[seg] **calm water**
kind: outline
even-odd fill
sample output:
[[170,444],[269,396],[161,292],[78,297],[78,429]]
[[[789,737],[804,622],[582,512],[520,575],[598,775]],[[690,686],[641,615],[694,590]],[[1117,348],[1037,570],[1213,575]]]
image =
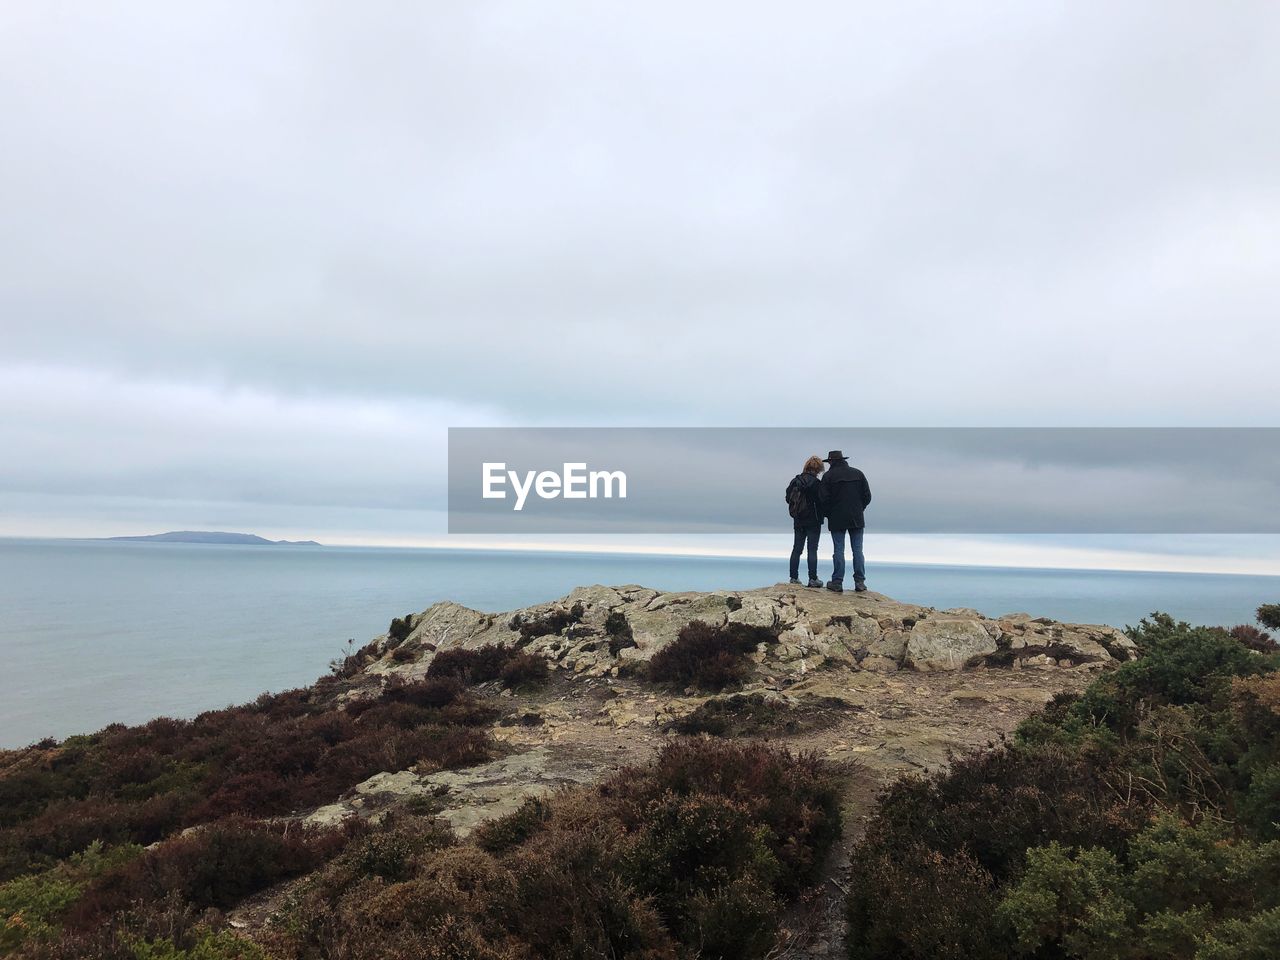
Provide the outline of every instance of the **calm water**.
[[[83,541],[0,540],[0,748],[97,729],[110,722],[136,723],[158,715],[185,716],[313,681],[352,637],[360,643],[384,631],[391,617],[447,598],[486,611],[501,611],[561,596],[577,585],[636,583],[663,589],[738,589],[770,584],[785,576],[785,562],[741,559],[510,553],[368,548],[282,548]],[[896,565],[872,567],[872,587],[901,599],[940,607],[970,606],[990,615],[1023,610],[1064,620],[1125,625],[1159,608],[1196,623],[1251,623],[1258,603],[1280,601],[1280,578]]]

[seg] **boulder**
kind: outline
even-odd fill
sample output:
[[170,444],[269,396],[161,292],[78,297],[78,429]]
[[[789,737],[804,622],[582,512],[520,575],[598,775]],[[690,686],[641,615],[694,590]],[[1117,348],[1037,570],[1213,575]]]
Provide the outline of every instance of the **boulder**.
[[967,618],[937,618],[918,621],[913,627],[906,643],[905,657],[907,664],[920,671],[957,670],[981,662],[987,655],[996,652],[998,645],[981,621]]

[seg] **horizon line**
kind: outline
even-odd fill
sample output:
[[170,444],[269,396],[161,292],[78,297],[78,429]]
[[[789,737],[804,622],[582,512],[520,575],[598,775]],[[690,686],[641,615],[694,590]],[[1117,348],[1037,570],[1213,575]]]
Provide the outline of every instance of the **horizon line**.
[[[406,542],[322,541],[258,544],[185,543],[181,541],[153,541],[150,545],[210,547],[229,546],[296,546],[302,548],[422,550],[440,552],[510,553],[655,557],[687,559],[786,561],[786,551],[727,551],[711,549],[637,546],[633,547],[502,543],[497,544]],[[1213,570],[1184,565],[1151,566],[1131,565],[1101,565],[1085,562],[965,562],[948,559],[910,559],[892,555],[876,562],[888,566],[912,566],[973,569],[1116,573],[1136,573],[1215,576],[1245,576],[1280,578],[1280,571],[1264,572],[1253,570]],[[0,541],[115,542],[147,543],[147,541],[113,536],[39,536],[0,534]]]

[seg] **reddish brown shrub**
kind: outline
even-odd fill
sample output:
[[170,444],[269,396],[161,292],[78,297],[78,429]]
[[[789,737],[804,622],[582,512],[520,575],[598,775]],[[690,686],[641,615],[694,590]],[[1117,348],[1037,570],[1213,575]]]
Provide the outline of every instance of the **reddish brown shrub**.
[[1275,653],[1279,649],[1277,643],[1268,633],[1250,625],[1239,625],[1232,628],[1229,632],[1232,637],[1250,649],[1264,653]]
[[454,678],[466,684],[475,684],[498,679],[502,668],[516,652],[503,644],[486,644],[476,649],[453,648],[439,651],[429,665],[427,672],[427,678]]
[[751,665],[746,655],[756,649],[759,644],[776,642],[777,636],[773,630],[735,622],[716,625],[694,620],[682,628],[676,639],[655,654],[648,664],[647,676],[653,683],[692,684],[704,689],[719,690],[727,686],[740,684],[749,674]]
[[549,669],[546,659],[538,655],[518,652],[502,666],[499,677],[502,686],[506,688],[517,688],[542,683],[549,677]]
[[112,870],[93,883],[73,909],[70,924],[83,929],[100,923],[136,902],[161,903],[174,898],[198,910],[207,907],[225,908],[279,880],[314,870],[343,849],[359,825],[330,830],[307,829],[297,824],[286,826],[229,818],[164,842],[122,867]]

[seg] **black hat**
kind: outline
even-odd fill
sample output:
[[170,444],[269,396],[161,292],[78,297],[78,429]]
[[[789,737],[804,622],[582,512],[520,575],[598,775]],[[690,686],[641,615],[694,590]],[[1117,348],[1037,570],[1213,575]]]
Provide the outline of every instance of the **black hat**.
[[840,450],[833,450],[828,453],[828,458],[824,458],[824,462],[831,463],[842,461],[847,459]]

